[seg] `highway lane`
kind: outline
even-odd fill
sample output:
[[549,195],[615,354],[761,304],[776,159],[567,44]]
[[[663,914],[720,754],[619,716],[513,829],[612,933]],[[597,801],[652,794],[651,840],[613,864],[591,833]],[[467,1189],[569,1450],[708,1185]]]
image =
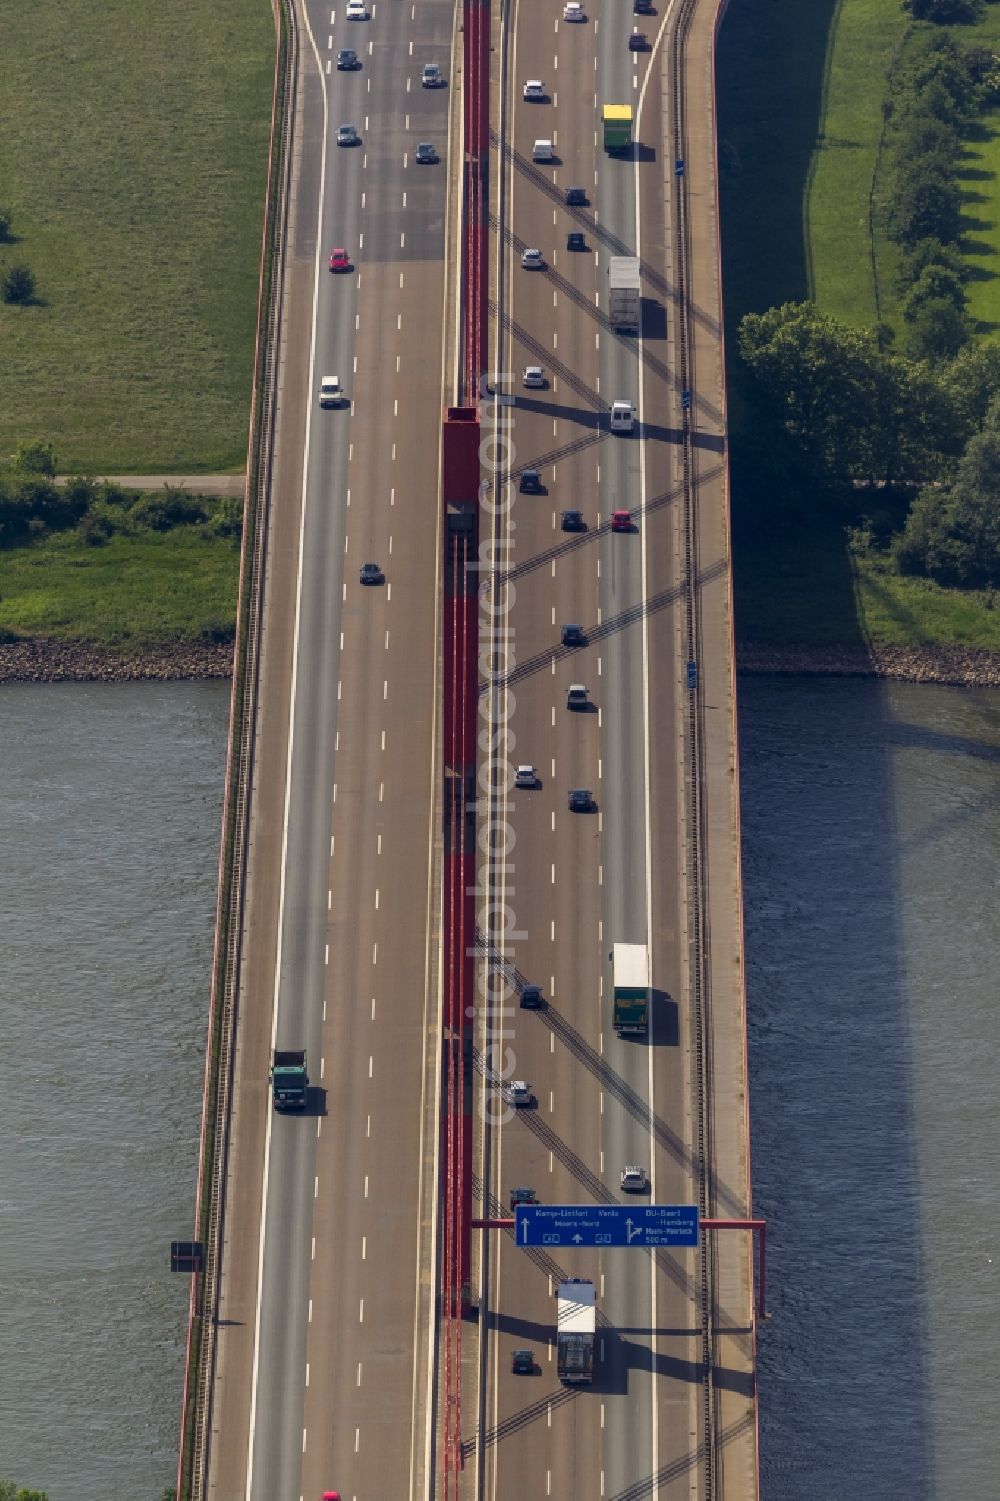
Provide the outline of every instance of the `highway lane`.
[[[307,1046],[320,1111],[303,1119],[272,1116],[266,1155],[266,1193],[248,1495],[290,1499],[337,1486],[347,1495],[414,1494],[427,1458],[422,1382],[429,1361],[421,1255],[428,1251],[425,1038],[432,1047],[437,1011],[429,946],[434,758],[435,581],[437,550],[449,90],[421,90],[420,67],[435,60],[449,73],[453,7],[433,0],[399,9],[380,0],[365,21],[346,21],[343,6],[309,6],[313,50],[326,101],[317,183],[316,285],[304,493],[275,1027],[277,1046]],[[351,405],[320,410],[315,391],[325,374],[339,375]],[[385,587],[362,591],[356,570],[370,558],[386,569]],[[333,246],[347,247],[354,270],[334,277],[325,264]],[[434,167],[414,165],[418,140],[434,141],[444,161]],[[348,120],[361,132],[359,146],[338,149],[331,132]],[[338,72],[332,60],[343,45],[359,51],[361,68]]]
[[[540,1107],[531,1126],[518,1121],[501,1133],[503,1183],[529,1181],[545,1199],[620,1198],[616,1175],[627,1160],[650,1168],[657,1200],[691,1200],[683,1147],[666,1161],[654,1138],[683,1143],[689,1131],[683,1060],[668,1000],[661,1001],[652,1048],[617,1039],[610,1025],[610,948],[615,939],[653,942],[654,985],[682,998],[680,840],[676,821],[683,767],[661,748],[655,795],[671,845],[673,879],[654,892],[647,875],[652,853],[647,788],[648,647],[644,603],[674,592],[677,580],[676,518],[665,504],[642,516],[645,499],[668,492],[672,465],[662,421],[641,440],[595,433],[594,417],[615,398],[628,396],[646,413],[667,413],[671,399],[664,341],[644,345],[642,378],[636,341],[611,335],[602,316],[608,253],[639,253],[663,266],[662,165],[659,151],[636,166],[595,152],[596,103],[638,101],[649,58],[625,51],[632,16],[591,15],[586,26],[565,25],[552,5],[517,11],[516,51],[531,58],[530,71],[515,60],[511,231],[514,249],[537,244],[549,264],[545,274],[512,270],[512,367],[524,356],[552,364],[554,379],[550,399],[517,403],[517,464],[530,463],[534,452],[575,448],[547,472],[549,502],[523,498],[516,508],[518,555],[552,546],[554,512],[579,503],[594,530],[545,568],[524,572],[514,613],[519,657],[530,662],[555,640],[559,621],[573,618],[591,629],[589,648],[518,681],[517,728],[548,729],[553,788],[527,816],[517,792],[518,898],[535,919],[519,963],[532,980],[549,966],[563,1001],[550,1014],[548,1057],[522,1023],[517,1036],[518,1074],[532,1070]],[[507,1372],[506,1346],[494,1369],[494,1443],[487,1494],[501,1496],[515,1483],[528,1494],[620,1494],[662,1475],[661,1494],[690,1487],[692,1312],[684,1265],[663,1257],[657,1267],[619,1253],[560,1257],[566,1272],[594,1276],[604,1321],[604,1365],[594,1393],[562,1393],[546,1361],[542,1380],[553,1407],[541,1421],[520,1421],[540,1400]],[[501,1327],[527,1309],[521,1328],[549,1337],[554,1317],[546,1262],[502,1249],[494,1294]],[[679,663],[676,612],[657,605],[656,677],[674,681]],[[565,684],[588,681],[599,709],[583,726],[560,706]],[[600,809],[588,818],[567,813],[564,793],[570,785],[591,785]],[[670,1395],[654,1397],[654,1326],[678,1331],[656,1357],[676,1379],[656,1383]],[[569,213],[559,206],[565,185],[594,183],[592,209]],[[566,252],[565,229],[584,222],[598,258]],[[639,511],[633,535],[610,535],[606,520],[617,504]],[[539,136],[554,137],[559,165],[533,168],[530,145]],[[550,85],[550,105],[522,104],[520,90],[529,73]],[[653,89],[642,116],[643,141],[659,141],[659,97]],[[653,202],[650,256],[638,241],[640,189]],[[677,716],[669,708],[656,730],[675,754]],[[670,1410],[669,1431],[661,1432],[660,1405]],[[639,22],[654,36],[663,16]],[[643,292],[665,298],[661,280]],[[668,1112],[654,1132],[650,1113]],[[542,828],[549,832],[549,860],[543,853]],[[543,920],[558,910],[555,931]],[[593,68],[597,98],[586,86]]]

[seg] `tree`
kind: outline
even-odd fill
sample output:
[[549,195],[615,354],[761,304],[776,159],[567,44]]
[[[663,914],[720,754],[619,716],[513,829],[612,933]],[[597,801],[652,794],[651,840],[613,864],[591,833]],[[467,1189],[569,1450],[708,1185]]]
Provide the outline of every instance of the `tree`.
[[924,20],[943,25],[954,24],[973,24],[981,19],[983,11],[983,0],[904,0],[912,11],[915,19]]
[[943,382],[965,431],[966,439],[982,426],[990,406],[1000,392],[1000,341],[977,341],[961,350],[945,373]]
[[7,1480],[0,1480],[0,1501],[47,1501],[47,1494],[41,1491],[23,1488],[19,1489],[13,1481]]
[[960,281],[964,281],[967,273],[966,263],[957,247],[953,245],[945,245],[932,236],[917,242],[903,259],[899,270],[898,285],[900,292],[904,293],[919,279],[922,272],[929,266],[943,267],[953,272]]
[[43,440],[25,440],[18,445],[14,457],[14,466],[19,472],[50,476],[54,476],[56,472],[56,462],[51,442]]
[[891,230],[894,238],[905,246],[914,245],[925,238],[933,237],[946,244],[955,243],[961,236],[961,195],[956,184],[937,173],[917,169],[898,182],[891,216]]
[[923,489],[914,502],[903,532],[892,548],[897,565],[904,572],[921,572],[948,586],[996,586],[1000,581],[1000,400],[992,403],[981,431],[973,436],[958,464],[954,481],[949,487]]
[[928,368],[886,351],[873,331],[849,328],[824,315],[811,304],[788,304],[761,315],[747,315],[740,327],[740,353],[757,378],[766,407],[799,449],[814,473],[831,482],[920,482],[939,473],[942,454],[958,452],[964,431],[950,396]]
[[880,354],[872,333],[848,328],[823,314],[812,303],[788,304],[760,315],[748,314],[741,323],[739,339],[742,356],[757,377],[771,413],[814,465],[835,477],[850,478],[857,472],[858,431],[874,389],[874,372]]
[[907,349],[914,358],[941,363],[953,359],[969,340],[971,329],[970,321],[962,308],[946,297],[931,297],[912,308],[904,307],[904,316],[908,322]]
[[0,209],[0,243],[6,243],[10,241],[12,229],[12,216],[9,209]]
[[3,295],[5,303],[24,305],[28,303],[33,299],[35,291],[35,279],[30,269],[24,266],[14,266],[7,271],[3,283]]

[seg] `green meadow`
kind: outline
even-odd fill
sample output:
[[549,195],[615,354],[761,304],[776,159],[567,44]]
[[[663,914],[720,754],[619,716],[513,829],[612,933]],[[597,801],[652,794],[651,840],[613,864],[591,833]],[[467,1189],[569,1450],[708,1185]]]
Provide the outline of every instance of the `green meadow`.
[[272,91],[274,28],[269,0],[60,0],[59,5],[0,0],[4,79],[0,95],[0,207],[11,213],[14,243],[0,245],[0,270],[25,263],[36,277],[36,301],[27,307],[0,306],[4,389],[0,412],[0,455],[7,456],[22,439],[50,439],[62,472],[125,473],[199,473],[240,469],[245,464]]
[[[871,559],[852,555],[845,518],[815,517],[777,535],[761,535],[749,487],[741,481],[752,439],[736,330],[744,313],[809,298],[831,316],[862,327],[881,321],[898,328],[895,248],[878,233],[878,216],[872,214],[881,132],[889,77],[911,21],[897,0],[774,0],[766,6],[732,0],[720,34],[718,61],[719,151],[733,477],[734,552],[737,636],[765,644],[854,645],[862,642],[977,645],[1000,650],[1000,626],[984,597],[941,588],[926,581],[896,577]],[[984,121],[967,145],[965,179],[968,233],[963,247],[970,265],[970,309],[984,335],[1000,329],[1000,216],[995,205],[1000,159],[1000,115]],[[981,27],[956,29],[961,40],[1000,44],[1000,6],[992,5]]]

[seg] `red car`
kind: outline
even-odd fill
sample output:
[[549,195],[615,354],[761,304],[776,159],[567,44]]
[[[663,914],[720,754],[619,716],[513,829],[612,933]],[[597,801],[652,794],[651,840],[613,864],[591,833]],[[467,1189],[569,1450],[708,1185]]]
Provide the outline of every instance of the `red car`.
[[322,1501],[340,1501],[340,1493],[329,1491],[325,1491],[322,1496]]
[[614,532],[631,532],[632,528],[632,516],[629,510],[620,509],[613,511],[611,518],[611,530]]
[[331,272],[345,272],[351,269],[350,258],[345,248],[335,248],[332,252],[329,261],[329,268]]

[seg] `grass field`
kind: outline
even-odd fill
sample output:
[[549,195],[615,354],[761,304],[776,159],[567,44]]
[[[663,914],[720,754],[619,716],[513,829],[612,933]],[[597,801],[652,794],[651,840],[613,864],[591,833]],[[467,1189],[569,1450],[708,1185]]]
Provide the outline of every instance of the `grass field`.
[[230,630],[235,620],[239,554],[231,541],[207,538],[192,527],[113,539],[101,547],[88,546],[74,533],[56,535],[34,545],[0,552],[4,584],[0,596],[0,638],[51,638],[85,642],[108,649],[194,642]]
[[[897,0],[842,0],[828,55],[822,121],[807,201],[807,233],[811,268],[810,291],[819,306],[842,321],[862,327],[878,322],[869,223],[869,200],[882,130],[882,108],[892,56],[907,30],[908,18]],[[896,301],[892,275],[886,275],[886,261],[895,263],[895,252],[883,242],[878,245],[881,319],[892,322]]]
[[0,267],[27,263],[37,278],[37,303],[24,308],[0,307],[4,399],[0,407],[0,454],[9,454],[22,438],[51,438],[60,470],[108,473],[207,472],[242,468],[245,458],[273,67],[273,19],[269,0],[60,0],[59,5],[0,0],[4,77],[0,98],[0,204],[12,212],[16,244],[0,246]]
[[[977,645],[1000,651],[1000,623],[980,598],[884,572],[874,560],[850,556],[844,518],[803,533],[775,527],[773,535],[759,536],[742,452],[750,453],[750,413],[735,333],[744,313],[811,297],[823,311],[859,327],[875,323],[875,289],[868,225],[868,205],[891,59],[909,21],[897,0],[772,0],[765,8],[746,0],[732,0],[720,36],[718,67],[720,180],[726,327],[728,332],[730,437],[732,445],[736,628],[741,639],[762,644],[857,645],[866,642]],[[1000,112],[968,147],[968,253],[981,270],[971,284],[971,309],[983,333],[1000,326],[999,215],[995,207],[1000,157]],[[881,319],[896,323],[895,248],[882,239],[876,241]],[[991,5],[982,27],[956,29],[963,42],[1000,41],[1000,5]]]
[[948,645],[981,648],[1000,653],[1000,611],[987,607],[984,595],[943,589],[929,581],[896,576],[868,558],[855,559],[850,554],[843,529],[834,527],[805,534],[779,531],[765,540],[741,542],[736,549],[737,569],[736,623],[738,638],[764,646],[851,647],[865,645]]

